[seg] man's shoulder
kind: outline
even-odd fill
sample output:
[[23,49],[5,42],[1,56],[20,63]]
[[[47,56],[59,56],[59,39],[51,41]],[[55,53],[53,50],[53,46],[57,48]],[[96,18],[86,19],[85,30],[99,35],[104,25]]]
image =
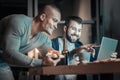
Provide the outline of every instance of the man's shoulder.
[[83,43],[79,41],[74,42],[77,44],[81,44],[82,46]]
[[62,36],[58,36],[58,37],[52,39],[52,46],[55,50],[59,50],[59,41],[58,40],[62,38]]
[[12,18],[19,21],[19,20],[22,21],[27,21],[31,20],[31,18],[23,14],[15,14],[11,15]]
[[46,39],[44,38],[50,39],[48,35],[44,32],[40,32],[36,35],[39,36],[42,40],[43,38]]
[[52,39],[52,41],[58,41],[58,39],[62,38],[62,36],[58,36],[58,37]]
[[83,43],[79,41],[76,41],[75,43],[75,47],[78,47],[83,45]]
[[11,14],[13,15],[9,15],[3,18],[2,20],[6,20],[10,22],[17,22],[28,21],[32,19],[32,18],[29,17],[23,14]]

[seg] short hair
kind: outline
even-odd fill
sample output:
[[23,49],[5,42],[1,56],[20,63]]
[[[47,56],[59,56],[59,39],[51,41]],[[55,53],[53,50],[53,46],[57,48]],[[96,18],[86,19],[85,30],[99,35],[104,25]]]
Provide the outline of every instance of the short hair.
[[37,14],[42,14],[40,13],[44,12],[45,9],[47,5],[55,9],[60,13],[61,13],[61,11],[60,7],[55,4],[51,3],[47,3],[49,4],[42,4],[39,8],[38,6],[38,11],[39,13]]
[[82,18],[81,18],[77,16],[70,16],[66,18],[65,21],[65,25],[68,26],[71,20],[73,20],[80,24],[82,24]]
[[34,19],[37,21],[39,21],[39,16],[43,13],[44,13],[45,10],[47,6],[49,6],[56,10],[57,11],[61,14],[61,10],[57,5],[53,4],[43,4],[42,7],[41,5],[39,9],[38,7],[38,12],[39,10],[38,14]]

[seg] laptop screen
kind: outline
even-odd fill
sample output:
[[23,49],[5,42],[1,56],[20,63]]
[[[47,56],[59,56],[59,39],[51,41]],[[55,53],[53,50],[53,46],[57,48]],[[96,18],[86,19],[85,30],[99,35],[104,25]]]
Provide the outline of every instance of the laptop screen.
[[97,60],[102,60],[110,58],[111,55],[114,51],[115,53],[116,47],[117,49],[118,40],[106,37],[103,37],[102,40],[98,54]]

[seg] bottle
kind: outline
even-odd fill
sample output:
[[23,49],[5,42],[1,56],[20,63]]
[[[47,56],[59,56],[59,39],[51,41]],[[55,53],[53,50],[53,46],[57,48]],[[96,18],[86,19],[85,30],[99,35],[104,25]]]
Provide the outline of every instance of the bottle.
[[62,55],[66,56],[65,57],[64,59],[63,57],[63,65],[69,65],[69,52],[66,48],[66,40],[65,35],[64,33],[63,42],[63,46]]
[[[69,65],[69,52],[70,51],[66,50],[66,48],[63,48],[62,55],[64,55],[66,57],[62,59],[65,59],[63,61],[63,65]],[[63,47],[64,47],[64,46],[63,45]]]

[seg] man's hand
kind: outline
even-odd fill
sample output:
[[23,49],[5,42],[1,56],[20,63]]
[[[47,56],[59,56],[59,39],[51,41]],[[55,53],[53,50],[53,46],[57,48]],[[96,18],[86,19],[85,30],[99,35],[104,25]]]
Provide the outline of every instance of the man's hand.
[[101,45],[95,44],[87,44],[82,46],[81,46],[77,48],[70,52],[73,54],[76,54],[77,52],[77,54],[86,52],[86,51],[91,53],[91,54],[94,58],[95,53],[95,49],[92,47],[97,47]]
[[95,53],[95,49],[91,47],[86,46],[82,46],[79,48],[81,48],[79,52],[79,53],[90,52],[93,57],[94,57]]
[[99,47],[101,45],[97,44],[87,44],[80,47],[84,50],[81,50],[81,52],[84,51],[90,52],[93,57],[94,57],[95,53],[95,49],[92,47]]
[[48,56],[46,56],[43,60],[43,66],[54,66],[54,63],[51,61],[50,60]]
[[52,49],[49,49],[47,53],[45,59],[44,57],[43,65],[47,65],[54,66],[62,59],[60,58],[64,58],[64,56],[63,55],[59,55],[61,54],[57,51]]

